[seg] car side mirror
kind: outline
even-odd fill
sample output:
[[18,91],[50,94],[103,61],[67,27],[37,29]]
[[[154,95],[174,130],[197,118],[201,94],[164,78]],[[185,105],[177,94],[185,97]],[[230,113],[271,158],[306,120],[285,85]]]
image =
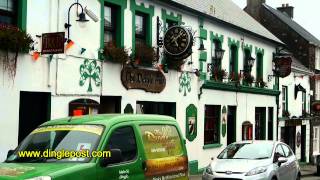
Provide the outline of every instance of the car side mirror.
[[123,160],[122,154],[120,149],[113,149],[109,150],[110,152],[110,157],[103,157],[103,158],[100,163],[102,167],[106,167],[110,164],[118,163],[122,162],[122,158]]
[[9,158],[13,153],[14,155],[15,150],[9,150],[7,154],[7,158]]
[[279,166],[283,163],[287,162],[289,160],[287,158],[283,157],[279,157],[278,160],[278,164]]

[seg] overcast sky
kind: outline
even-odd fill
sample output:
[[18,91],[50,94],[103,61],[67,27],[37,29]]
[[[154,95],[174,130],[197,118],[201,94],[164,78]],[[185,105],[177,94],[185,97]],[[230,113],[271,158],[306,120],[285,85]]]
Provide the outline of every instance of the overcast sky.
[[[294,7],[294,15],[293,20],[295,21],[303,27],[320,40],[320,19],[319,21],[320,15],[320,0],[266,0],[266,4],[274,8],[280,7],[283,4],[289,3],[288,4]],[[243,9],[246,5],[246,0],[231,0],[234,2],[240,7]]]

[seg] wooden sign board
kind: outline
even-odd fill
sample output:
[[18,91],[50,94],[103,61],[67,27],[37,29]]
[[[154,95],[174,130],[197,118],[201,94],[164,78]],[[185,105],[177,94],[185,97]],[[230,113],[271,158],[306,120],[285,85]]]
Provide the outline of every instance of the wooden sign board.
[[126,66],[122,69],[121,74],[121,79],[123,86],[127,89],[141,89],[146,91],[147,92],[159,93],[164,89],[166,85],[166,81],[165,76],[161,72],[157,70],[143,69],[133,68],[129,66]]
[[290,76],[291,70],[291,65],[292,61],[291,57],[287,56],[289,57],[278,57],[274,60],[275,66],[275,74],[280,77],[283,78],[288,76],[289,74]]
[[64,53],[65,33],[63,32],[56,32],[54,33],[48,33],[42,34],[42,49],[41,54],[59,54]]

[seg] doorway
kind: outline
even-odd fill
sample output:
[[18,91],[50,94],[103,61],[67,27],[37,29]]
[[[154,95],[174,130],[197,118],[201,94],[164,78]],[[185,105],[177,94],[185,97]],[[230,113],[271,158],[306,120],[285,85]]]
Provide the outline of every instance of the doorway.
[[175,118],[176,116],[176,103],[170,102],[161,102],[143,101],[137,101],[136,106],[136,113],[139,114],[153,114],[166,115],[171,116]]
[[255,110],[255,139],[258,140],[265,140],[266,138],[265,133],[266,135],[266,108],[264,107],[256,107]]
[[99,114],[112,113],[121,113],[121,96],[101,96],[100,99]]
[[283,142],[289,145],[295,154],[296,151],[296,147],[295,149],[296,145],[295,141],[296,139],[296,126],[284,126],[286,127],[281,127],[281,138],[282,142]]
[[228,106],[227,115],[227,145],[228,145],[236,141],[236,113],[237,107],[235,106]]
[[41,124],[49,120],[50,120],[51,114],[51,93],[39,92],[31,92],[21,91],[20,94],[19,115],[19,128],[18,141],[19,143],[30,133]]
[[301,162],[306,162],[306,125],[302,125],[301,130]]
[[273,127],[274,129],[273,124],[273,107],[269,107],[268,110],[268,140],[273,140]]

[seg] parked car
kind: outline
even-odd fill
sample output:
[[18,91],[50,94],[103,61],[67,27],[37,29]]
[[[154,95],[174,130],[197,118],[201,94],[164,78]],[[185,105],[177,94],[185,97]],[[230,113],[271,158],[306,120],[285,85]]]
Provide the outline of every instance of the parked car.
[[[101,115],[66,118],[48,121],[33,131],[22,142],[15,150],[9,151],[7,160],[0,164],[0,179],[20,179],[39,180],[100,179],[120,179],[124,180],[133,179],[137,180],[146,179],[188,179],[188,161],[186,147],[176,120],[172,117],[156,115],[131,115]],[[49,151],[52,152],[86,152],[82,150],[90,152],[110,152],[110,156],[104,158],[83,156],[79,157],[47,157],[44,153]],[[22,157],[20,152],[40,152],[42,157]]]
[[297,159],[289,146],[281,142],[271,141],[243,141],[241,142],[237,142],[229,145],[215,158],[212,161],[205,169],[203,173],[202,179],[207,180],[221,180],[226,178],[230,180],[293,180],[300,179],[300,168]]

